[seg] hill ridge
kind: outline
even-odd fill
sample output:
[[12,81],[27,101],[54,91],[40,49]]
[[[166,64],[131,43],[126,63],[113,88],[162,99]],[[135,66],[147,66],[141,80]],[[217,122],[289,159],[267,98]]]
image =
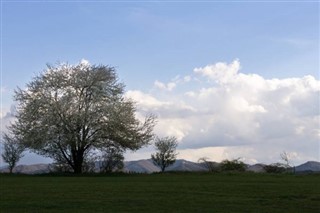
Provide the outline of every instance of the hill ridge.
[[[147,173],[159,172],[161,170],[155,165],[154,165],[151,159],[140,159],[142,160],[124,161],[124,165],[123,172]],[[167,168],[166,171],[187,171],[191,172],[204,171],[208,171],[203,164],[190,161],[183,159],[177,159],[175,163]],[[50,173],[50,164],[38,163],[40,164],[24,165],[22,164],[15,167],[13,171],[14,173],[33,174]],[[308,161],[300,165],[295,166],[295,171],[299,173],[304,172],[320,172],[320,162],[314,161]],[[265,164],[258,163],[251,165],[247,165],[247,171],[258,172],[264,172],[263,168]],[[5,173],[9,170],[4,166],[0,168],[0,173]],[[98,171],[98,168],[95,169]]]

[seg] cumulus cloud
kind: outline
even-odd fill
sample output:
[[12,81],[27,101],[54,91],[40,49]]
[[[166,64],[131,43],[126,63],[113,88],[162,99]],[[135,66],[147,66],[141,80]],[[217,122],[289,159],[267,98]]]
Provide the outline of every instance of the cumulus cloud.
[[1,108],[0,125],[0,137],[2,137],[2,135],[8,131],[7,128],[13,121],[14,123],[15,117],[16,109],[14,105],[12,105],[9,109],[3,108]]
[[128,91],[125,95],[126,97],[131,99],[135,101],[138,105],[140,109],[141,110],[148,111],[146,110],[153,109],[157,110],[160,108],[171,104],[168,102],[163,102],[159,100],[158,100],[154,97],[152,95],[146,94],[140,91],[136,91]]
[[170,91],[174,89],[176,87],[176,83],[172,82],[170,82],[166,84],[163,83],[157,80],[154,82],[154,85],[155,87],[160,89],[162,90],[166,90]]
[[86,66],[89,66],[90,64],[90,62],[89,61],[85,59],[81,59],[80,64],[82,64]]
[[240,68],[240,64],[239,60],[235,60],[230,64],[223,63],[221,62],[201,68],[195,68],[193,72],[198,73],[213,80],[215,80],[219,82],[220,83],[226,83],[236,77],[238,72]]
[[[198,157],[204,149],[224,149],[224,154],[220,158],[230,156],[237,157],[244,157],[251,162],[258,160],[263,162],[276,161],[279,157],[279,153],[285,150],[296,154],[296,159],[305,160],[319,160],[319,151],[320,131],[319,125],[320,81],[311,76],[307,76],[300,78],[268,79],[256,74],[246,74],[240,72],[240,60],[235,60],[229,64],[221,62],[197,68],[187,77],[177,77],[171,81],[178,87],[180,82],[187,84],[182,88],[189,88],[185,91],[172,92],[164,96],[154,91],[147,93],[140,91],[128,91],[127,96],[136,101],[140,110],[152,112],[158,115],[158,124],[155,132],[161,136],[172,135],[177,136],[180,143],[178,147],[182,150],[194,150]],[[194,79],[203,79],[205,83],[199,88],[194,87]],[[168,84],[158,82],[158,86],[168,90]],[[189,159],[195,160],[191,153]],[[184,154],[188,151],[179,151]],[[188,159],[188,153],[184,157]],[[213,151],[213,155],[218,154]]]
[[171,91],[175,88],[180,84],[190,82],[191,80],[191,76],[187,75],[188,76],[181,77],[178,75],[172,79],[169,83],[164,83],[157,80],[154,83],[154,87],[161,90]]

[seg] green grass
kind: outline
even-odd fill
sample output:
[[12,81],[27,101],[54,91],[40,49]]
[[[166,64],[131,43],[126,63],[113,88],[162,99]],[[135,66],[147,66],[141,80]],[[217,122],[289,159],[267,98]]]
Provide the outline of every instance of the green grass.
[[134,174],[128,175],[122,174],[106,176],[99,175],[75,176],[55,176],[45,175],[37,176],[15,175],[0,175],[0,213],[10,212],[128,212],[269,212],[320,212],[320,175],[277,175],[244,173],[232,174],[189,173],[169,173],[167,174],[154,174],[150,175]]

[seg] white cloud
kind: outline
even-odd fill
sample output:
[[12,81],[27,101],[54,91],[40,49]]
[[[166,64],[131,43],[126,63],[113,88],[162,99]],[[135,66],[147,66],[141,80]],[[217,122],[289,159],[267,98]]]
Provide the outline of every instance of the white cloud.
[[187,75],[188,76],[181,77],[178,75],[172,79],[169,83],[164,83],[157,80],[154,83],[154,87],[157,88],[161,90],[171,91],[175,88],[180,84],[187,83],[191,81],[192,80],[191,76]]
[[[183,82],[185,91],[177,90],[162,96],[155,90],[148,94],[141,91],[129,91],[128,95],[137,102],[140,109],[155,113],[158,117],[158,124],[156,128],[156,133],[162,136],[169,135],[176,135],[180,141],[179,150],[198,150],[194,156],[190,154],[192,160],[201,155],[202,149],[224,147],[225,154],[220,157],[243,157],[252,162],[256,161],[263,162],[278,161],[281,151],[296,152],[296,159],[305,160],[319,160],[320,122],[319,104],[320,100],[320,81],[311,76],[306,76],[301,78],[267,79],[256,74],[245,74],[240,72],[240,63],[238,59],[229,64],[221,62],[211,65],[194,69],[194,73],[182,78],[178,76],[171,80],[179,88],[179,83]],[[204,78],[202,88],[194,87],[195,79]],[[158,82],[158,88],[162,87],[168,90],[168,84]],[[183,151],[183,157],[188,158],[188,151]]]
[[126,97],[131,99],[135,101],[137,103],[141,110],[146,110],[155,109],[155,110],[170,104],[167,102],[162,102],[158,100],[154,97],[148,94],[146,94],[140,91],[135,90],[133,91],[128,91],[125,95]]
[[83,66],[87,66],[91,64],[90,63],[89,61],[85,59],[81,59],[80,64],[85,65]]
[[163,83],[157,80],[154,82],[154,85],[155,87],[160,89],[162,90],[166,90],[171,91],[176,87],[176,83],[172,82],[170,82],[166,84]]
[[191,76],[186,76],[183,78],[184,82],[190,82],[191,80]]
[[7,128],[13,121],[14,123],[15,118],[14,113],[15,115],[16,109],[14,105],[12,105],[9,109],[5,108],[1,108],[0,125],[0,137],[2,137],[2,134],[7,132],[8,131]]
[[205,67],[201,68],[195,68],[193,72],[198,73],[206,77],[208,77],[211,79],[216,80],[221,83],[226,83],[234,78],[237,74],[240,68],[240,63],[237,59],[230,64],[229,65],[225,63],[220,62],[213,65],[209,65]]

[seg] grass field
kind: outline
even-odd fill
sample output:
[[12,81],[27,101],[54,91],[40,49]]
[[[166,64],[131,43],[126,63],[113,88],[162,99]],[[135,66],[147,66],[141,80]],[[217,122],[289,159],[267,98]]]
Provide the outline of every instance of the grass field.
[[48,176],[0,175],[0,213],[25,212],[153,212],[266,212],[270,213],[281,212],[320,212],[320,175],[277,175],[244,173],[232,174],[189,173],[170,173],[166,174],[153,174],[149,175],[135,174],[115,174],[108,176]]

